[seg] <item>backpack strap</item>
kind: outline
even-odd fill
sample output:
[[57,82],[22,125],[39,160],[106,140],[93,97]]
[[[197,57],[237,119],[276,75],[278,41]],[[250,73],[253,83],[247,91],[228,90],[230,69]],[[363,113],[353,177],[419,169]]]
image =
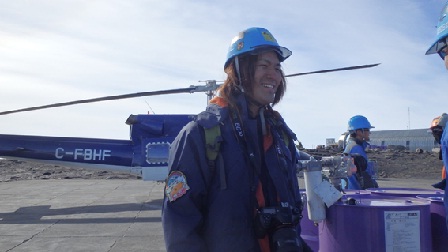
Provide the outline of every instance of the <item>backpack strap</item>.
[[[206,154],[208,162],[208,165],[212,173],[215,174],[216,166],[216,161],[219,160],[220,176],[220,185],[222,191],[227,188],[226,180],[225,175],[224,164],[222,156],[220,154],[220,147],[222,140],[221,134],[220,123],[210,128],[204,128],[206,148]],[[219,159],[218,157],[219,154]]]
[[289,148],[289,137],[288,136],[285,132],[285,131],[282,130],[281,133],[282,133],[282,137],[287,147],[288,146]]
[[219,124],[209,128],[204,128],[206,145],[206,153],[209,165],[214,167],[215,165],[215,161],[217,158],[219,152],[221,140],[220,141],[221,136],[221,132]]

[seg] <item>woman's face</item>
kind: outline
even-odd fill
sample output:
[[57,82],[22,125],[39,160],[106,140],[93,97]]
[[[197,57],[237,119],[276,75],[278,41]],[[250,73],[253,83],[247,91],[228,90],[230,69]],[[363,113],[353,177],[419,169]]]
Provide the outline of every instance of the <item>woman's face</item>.
[[274,100],[277,89],[281,83],[282,77],[281,66],[277,54],[273,51],[268,51],[259,54],[258,59],[256,63],[254,76],[253,91],[252,97],[255,101],[261,105],[266,105],[272,103]]

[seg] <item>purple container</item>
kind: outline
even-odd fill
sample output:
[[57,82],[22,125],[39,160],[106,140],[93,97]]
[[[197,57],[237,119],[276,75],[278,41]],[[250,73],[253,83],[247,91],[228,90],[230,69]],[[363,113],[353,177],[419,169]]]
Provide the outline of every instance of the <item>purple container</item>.
[[[310,247],[315,251],[319,251],[319,236],[318,225],[323,225],[321,221],[317,224],[316,224],[308,218],[308,211],[306,205],[306,201],[307,199],[306,194],[306,190],[302,189],[300,191],[302,198],[303,203],[304,201],[304,208],[302,213],[303,217],[300,222],[301,228],[301,236]],[[344,196],[350,195],[369,194],[371,192],[364,190],[350,190],[344,190]]]
[[444,192],[443,190],[435,189],[426,189],[406,188],[371,188],[366,190],[370,191],[373,194],[375,194],[387,196],[402,197],[415,197],[418,195],[428,195],[439,194],[443,196]]
[[443,195],[437,194],[431,195],[419,195],[416,197],[428,200],[431,202],[430,208],[431,214],[431,222],[432,240],[432,244],[433,252],[446,252],[448,249],[448,233],[446,225],[446,217],[445,208],[443,202]]
[[406,197],[395,197],[370,194],[357,194],[353,195],[345,195],[340,202],[336,203],[327,209],[326,220],[319,224],[319,251],[345,252],[410,251],[431,251],[432,247],[431,236],[430,202],[428,200]]

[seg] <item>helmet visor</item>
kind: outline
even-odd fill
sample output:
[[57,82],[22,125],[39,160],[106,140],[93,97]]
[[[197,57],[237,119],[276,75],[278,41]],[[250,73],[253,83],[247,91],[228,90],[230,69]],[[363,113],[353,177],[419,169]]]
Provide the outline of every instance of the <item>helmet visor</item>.
[[435,53],[439,54],[442,58],[443,59],[446,54],[446,53],[442,51],[446,48],[448,43],[447,44],[448,37],[443,37],[445,38],[442,38],[437,41],[427,50],[426,55],[435,54]]
[[436,44],[434,46],[434,50],[438,53],[441,58],[444,59],[446,55],[446,53],[448,42],[448,37],[446,37],[436,42]]
[[276,52],[279,58],[279,61],[282,62],[292,55],[292,51],[285,47],[277,46],[266,45],[262,45],[260,46],[254,47],[254,50],[250,53],[255,55],[265,51],[270,51],[272,50]]
[[444,60],[446,55],[446,52],[443,50],[442,50],[438,52],[439,56]]

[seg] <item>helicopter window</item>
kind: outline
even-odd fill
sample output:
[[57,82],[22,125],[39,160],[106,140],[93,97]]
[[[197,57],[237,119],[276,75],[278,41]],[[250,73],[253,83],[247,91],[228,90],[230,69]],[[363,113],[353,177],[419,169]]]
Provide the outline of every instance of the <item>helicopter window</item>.
[[146,146],[146,160],[148,164],[154,164],[167,163],[168,161],[169,147],[169,143],[165,142],[154,142],[152,143],[148,143]]

